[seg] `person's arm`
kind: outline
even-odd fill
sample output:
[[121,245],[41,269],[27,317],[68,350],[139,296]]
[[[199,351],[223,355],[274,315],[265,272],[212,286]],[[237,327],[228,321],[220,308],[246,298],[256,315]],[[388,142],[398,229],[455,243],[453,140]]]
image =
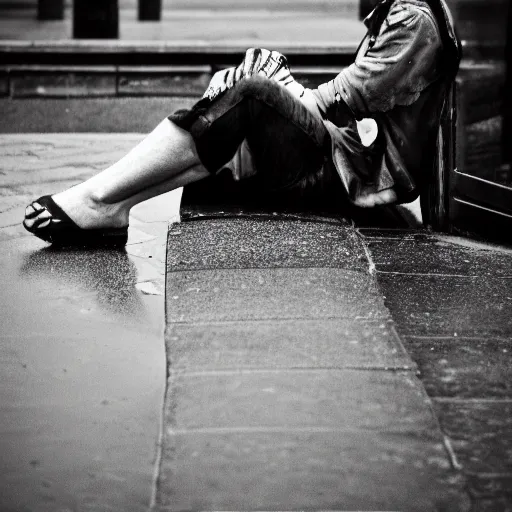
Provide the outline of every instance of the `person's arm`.
[[320,86],[313,93],[316,97],[320,110],[325,112],[334,102],[343,101],[350,107],[357,119],[371,117],[373,112],[385,112],[397,105],[407,105],[413,103],[423,89],[427,87],[435,74],[432,69],[436,62],[436,58],[441,48],[440,37],[432,15],[419,7],[401,4],[397,2],[391,8],[372,46],[363,53],[359,53],[354,63],[339,73],[336,78]]
[[317,102],[312,90],[307,88],[306,88],[301,98],[300,98],[302,102],[311,113],[317,117],[322,118],[322,114],[320,110]]

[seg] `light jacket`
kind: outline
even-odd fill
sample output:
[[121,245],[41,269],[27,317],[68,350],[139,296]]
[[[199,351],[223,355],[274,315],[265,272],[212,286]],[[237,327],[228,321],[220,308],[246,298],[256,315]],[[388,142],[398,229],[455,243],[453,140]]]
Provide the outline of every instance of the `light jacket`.
[[[341,71],[333,80],[321,85],[313,92],[331,136],[333,161],[351,200],[355,201],[358,196],[393,188],[398,197],[398,202],[409,202],[417,197],[426,174],[432,166],[441,112],[447,91],[447,78],[454,69],[447,71],[445,53],[448,45],[454,44],[456,57],[448,66],[457,66],[460,59],[460,49],[449,12],[443,0],[438,0],[443,19],[437,21],[426,0],[387,0],[389,11],[375,31],[370,30],[362,41],[353,64]],[[374,143],[367,147],[363,146],[356,125],[356,119],[371,118],[377,122],[378,135]],[[363,22],[370,28],[377,12],[377,7]]]

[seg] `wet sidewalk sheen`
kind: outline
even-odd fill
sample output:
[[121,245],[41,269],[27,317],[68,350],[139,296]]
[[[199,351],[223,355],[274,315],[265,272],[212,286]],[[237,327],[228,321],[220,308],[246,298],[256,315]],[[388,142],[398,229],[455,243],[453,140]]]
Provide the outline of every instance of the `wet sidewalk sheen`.
[[148,509],[153,491],[165,376],[163,299],[167,221],[177,214],[178,198],[166,196],[136,207],[130,220],[129,243],[125,251],[88,251],[54,250],[25,231],[21,225],[25,206],[31,199],[63,189],[97,172],[121,156],[141,139],[140,135],[103,135],[29,135],[0,137],[0,266],[2,270],[0,355],[1,359],[0,422],[0,508],[1,512],[48,511],[112,511],[140,512]]
[[0,135],[0,265],[3,281],[0,297],[0,346],[2,386],[0,392],[0,508],[1,512],[56,511],[298,510],[507,511],[511,507],[510,360],[512,349],[511,299],[512,252],[459,238],[397,230],[357,230],[336,218],[263,214],[188,214],[180,224],[167,224],[178,216],[179,193],[142,203],[132,211],[128,244],[125,251],[87,251],[55,250],[26,232],[21,225],[25,204],[40,195],[61,190],[94,174],[125,154],[143,135],[125,134]]

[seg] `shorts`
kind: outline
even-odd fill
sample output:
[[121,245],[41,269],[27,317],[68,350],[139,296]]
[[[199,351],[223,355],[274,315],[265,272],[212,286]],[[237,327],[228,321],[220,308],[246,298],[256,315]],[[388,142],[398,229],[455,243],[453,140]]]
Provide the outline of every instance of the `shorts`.
[[[302,195],[310,193],[317,195],[328,191],[332,193],[333,187],[342,193],[341,182],[332,163],[331,138],[322,121],[313,115],[301,102],[282,86],[267,78],[257,76],[242,80],[212,100],[205,98],[196,103],[190,110],[181,110],[170,116],[170,120],[190,133],[194,139],[200,160],[210,173],[215,174],[232,159],[242,143],[246,141],[250,151],[259,183],[269,192],[279,192],[298,190]],[[242,174],[241,179],[247,177]]]

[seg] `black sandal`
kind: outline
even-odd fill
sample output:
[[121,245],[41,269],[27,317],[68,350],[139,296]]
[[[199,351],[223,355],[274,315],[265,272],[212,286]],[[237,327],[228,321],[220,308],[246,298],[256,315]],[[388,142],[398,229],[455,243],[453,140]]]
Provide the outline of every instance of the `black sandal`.
[[[54,245],[63,247],[104,248],[118,248],[126,245],[128,237],[128,227],[120,228],[109,228],[87,229],[80,228],[56,203],[50,195],[45,195],[34,201],[27,208],[32,208],[32,212],[26,212],[23,226],[30,232],[39,238]],[[26,223],[26,219],[34,219],[44,211],[48,212],[50,216],[42,219],[36,219],[33,225],[29,227]],[[41,206],[36,208],[36,204]]]

